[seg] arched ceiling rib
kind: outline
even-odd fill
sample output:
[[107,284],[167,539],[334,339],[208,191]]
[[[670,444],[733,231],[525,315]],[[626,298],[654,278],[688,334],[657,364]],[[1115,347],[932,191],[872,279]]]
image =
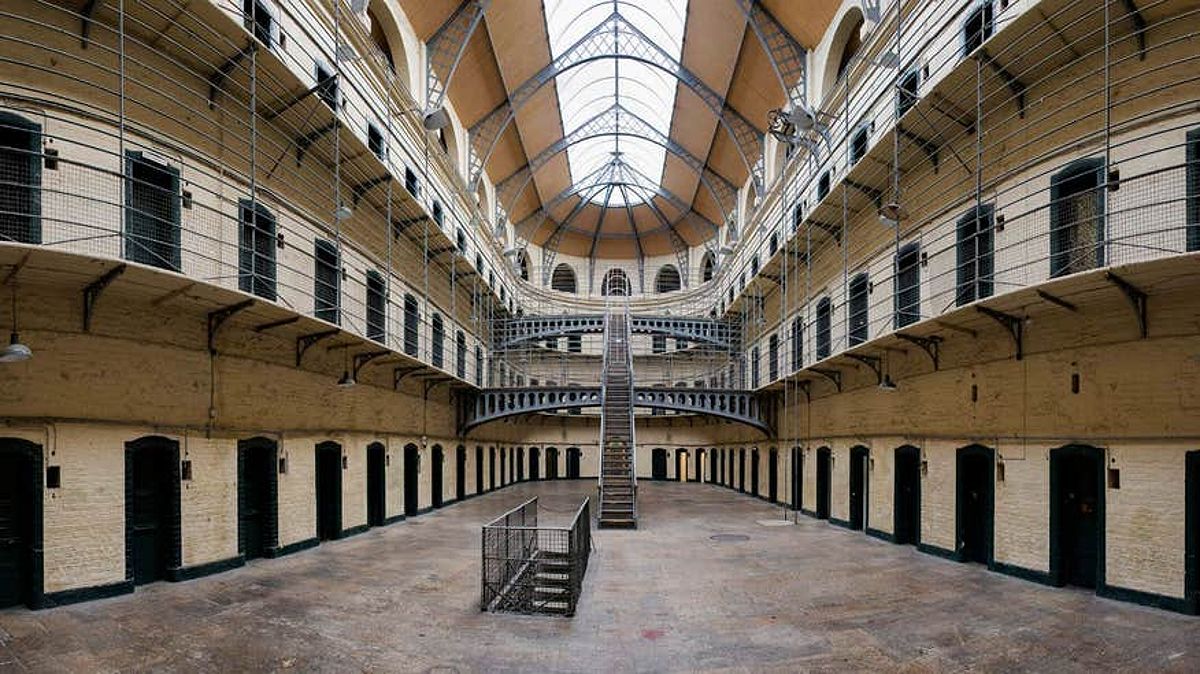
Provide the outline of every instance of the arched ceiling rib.
[[[626,84],[622,105],[644,118],[648,109],[670,101],[669,123],[660,136],[632,126],[619,142],[629,152],[662,151],[661,175],[646,176],[596,192],[561,229],[553,245],[564,254],[619,258],[670,254],[681,240],[692,246],[715,244],[714,226],[723,226],[728,210],[721,183],[736,188],[745,184],[760,156],[744,157],[747,145],[729,126],[761,132],[767,126],[766,113],[787,101],[761,42],[747,26],[748,9],[767,12],[800,47],[812,50],[821,39],[840,3],[833,0],[660,0],[684,6],[682,39],[674,47],[679,72],[686,72],[693,82],[675,80],[661,91]],[[582,121],[563,119],[559,92],[572,87],[553,76],[535,89],[522,93],[517,90],[555,60],[545,9],[557,0],[490,0],[481,27],[472,36],[446,93],[465,128],[476,127],[517,95],[523,96],[508,125],[496,136],[485,166],[487,177],[505,187],[505,179],[519,178],[520,189],[511,189],[501,201],[511,222],[520,223],[532,243],[545,244],[578,204],[555,199],[577,187],[586,175],[572,175],[572,148],[588,144],[567,139]],[[664,11],[641,0],[563,0],[572,13],[591,8],[573,29],[575,37],[585,34],[597,21],[611,19],[614,3],[625,21],[644,27],[646,14]],[[464,0],[398,0],[419,39],[428,40],[462,5]],[[587,98],[585,121],[607,108],[604,93],[622,66],[609,62],[572,91]],[[591,166],[608,164],[602,145],[592,148]],[[610,142],[617,129],[591,135],[597,144]],[[534,215],[545,218],[534,228]],[[465,147],[471,139],[457,139]]]

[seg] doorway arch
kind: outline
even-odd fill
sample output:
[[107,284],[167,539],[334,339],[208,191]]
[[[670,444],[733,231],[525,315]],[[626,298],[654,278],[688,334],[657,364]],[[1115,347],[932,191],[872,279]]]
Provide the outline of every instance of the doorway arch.
[[976,444],[958,448],[956,455],[956,553],[959,561],[985,564],[990,568],[994,568],[994,527],[995,451],[991,448]]
[[893,540],[898,544],[919,544],[920,540],[921,481],[920,470],[920,449],[910,444],[895,448],[894,462]]
[[31,608],[40,608],[44,605],[43,510],[43,457],[42,446],[27,440],[16,438],[0,438],[0,493],[9,493],[11,498],[0,501],[0,537],[12,541],[11,545],[0,548],[0,572],[9,582],[0,583],[0,608],[21,604]]

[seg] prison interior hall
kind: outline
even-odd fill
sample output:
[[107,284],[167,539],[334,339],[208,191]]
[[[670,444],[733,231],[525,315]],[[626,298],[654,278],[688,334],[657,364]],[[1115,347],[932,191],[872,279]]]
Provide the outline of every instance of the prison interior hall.
[[1200,666],[1200,151],[1200,1],[1179,0],[0,0],[0,335],[0,529],[0,671],[424,671],[1195,670]]

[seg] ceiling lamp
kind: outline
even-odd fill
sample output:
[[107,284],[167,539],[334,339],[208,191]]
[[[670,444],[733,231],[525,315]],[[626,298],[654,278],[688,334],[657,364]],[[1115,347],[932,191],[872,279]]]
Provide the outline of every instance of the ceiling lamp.
[[366,10],[368,4],[368,0],[350,0],[350,9],[352,14],[360,14]]
[[441,105],[425,113],[422,122],[423,126],[426,130],[433,131],[439,130],[445,128],[449,123],[449,119],[448,114],[444,106]]
[[797,134],[796,126],[785,112],[779,109],[769,111],[768,116],[769,122],[768,129],[772,136],[780,142],[791,144],[795,142]]
[[337,207],[334,212],[334,217],[336,221],[341,222],[348,220],[352,216],[353,212],[351,208],[343,204]]
[[4,363],[21,362],[29,360],[32,356],[32,350],[26,345],[20,342],[17,324],[16,287],[14,283],[12,293],[12,306],[13,328],[10,338],[10,343],[0,353],[0,363]]
[[907,219],[908,214],[905,208],[896,202],[890,202],[880,207],[878,214],[881,222],[885,225],[891,227],[895,227],[903,220]]

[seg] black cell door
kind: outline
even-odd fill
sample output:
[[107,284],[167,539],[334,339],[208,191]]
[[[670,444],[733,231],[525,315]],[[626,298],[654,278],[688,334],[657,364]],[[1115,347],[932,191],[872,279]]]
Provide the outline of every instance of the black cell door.
[[455,492],[456,494],[456,499],[460,501],[464,499],[466,495],[466,485],[465,480],[466,474],[467,452],[465,447],[459,446],[456,450]]
[[757,448],[752,450],[751,455],[751,493],[755,495],[759,495],[760,454],[759,450]]
[[697,482],[703,482],[703,475],[706,450],[701,448],[696,449],[694,480]]
[[768,500],[772,503],[778,502],[778,453],[776,449],[769,450],[768,475]]
[[339,444],[332,442],[324,442],[316,445],[317,537],[321,540],[332,540],[341,537],[342,501],[342,450]]
[[558,464],[559,452],[557,448],[552,447],[546,449],[546,479],[557,479],[559,476],[559,468]]
[[791,465],[790,469],[791,483],[791,502],[792,510],[799,510],[802,508],[803,482],[803,453],[800,447],[794,447],[791,451]]
[[652,450],[652,480],[667,480],[667,453],[665,449],[660,448]]
[[1072,446],[1053,450],[1051,457],[1051,473],[1052,573],[1057,583],[1090,588],[1096,587],[1100,557],[1103,543],[1104,507],[1102,486],[1103,476],[1102,450],[1090,447]]
[[827,519],[830,515],[831,487],[831,471],[832,465],[831,449],[822,447],[817,451],[817,478],[816,482],[817,498],[817,517]]
[[737,455],[738,465],[738,490],[744,493],[746,484],[746,452],[744,448],[740,448]]
[[[1185,460],[1186,479],[1185,490],[1185,597],[1193,614],[1200,613],[1200,449],[1187,452]],[[1196,143],[1200,152],[1200,140]],[[1200,169],[1198,172],[1197,180],[1200,180]],[[1200,134],[1196,134],[1199,140]]]
[[35,550],[41,547],[37,532],[41,517],[40,470],[41,448],[21,440],[0,440],[0,608],[25,603],[32,603],[34,593],[39,592],[40,579],[35,577]]
[[163,438],[148,438],[127,445],[127,485],[131,492],[127,497],[130,544],[131,560],[134,584],[143,584],[166,578],[170,567],[177,564],[175,557],[175,528],[178,524],[179,505],[178,500],[178,444]]
[[916,544],[919,540],[920,490],[920,452],[916,447],[904,446],[895,449],[894,502],[894,541],[900,544]]
[[367,517],[369,526],[380,526],[384,524],[386,517],[386,454],[384,446],[379,443],[372,443],[367,448]]
[[431,454],[431,489],[432,507],[437,508],[443,506],[443,466],[444,459],[443,450],[440,445],[434,445]]
[[867,491],[865,466],[868,454],[868,450],[862,446],[851,448],[850,467],[849,504],[850,511],[849,516],[850,528],[860,530],[865,528],[866,522],[865,510],[867,502]]
[[568,479],[575,479],[580,477],[580,450],[577,448],[569,448],[567,451],[567,465],[566,470]]
[[523,447],[518,447],[516,457],[516,482],[524,481],[525,477],[525,452]]
[[500,483],[503,487],[507,482],[508,473],[507,466],[507,460],[508,450],[505,448],[501,448],[500,453]]
[[957,549],[960,560],[985,564],[990,562],[993,536],[994,508],[994,457],[991,449],[976,445],[958,449],[957,459],[957,528],[958,532]]
[[709,454],[709,483],[718,483],[718,474],[720,471],[718,465],[720,459],[718,450],[714,449],[710,449]]
[[538,447],[531,447],[529,451],[529,480],[536,480],[540,479],[540,453]]
[[410,444],[405,446],[404,453],[404,500],[406,516],[416,516],[419,506],[419,495],[418,486],[420,455],[416,445]]
[[240,468],[238,486],[239,524],[239,539],[242,553],[247,560],[261,557],[276,546],[277,481],[276,476],[277,445],[274,441],[265,438],[256,438],[239,442]]
[[480,494],[484,492],[484,451],[482,446],[477,446],[475,452],[475,493]]
[[489,459],[488,463],[489,483],[489,490],[494,490],[496,487],[496,451],[495,447],[489,447]]

